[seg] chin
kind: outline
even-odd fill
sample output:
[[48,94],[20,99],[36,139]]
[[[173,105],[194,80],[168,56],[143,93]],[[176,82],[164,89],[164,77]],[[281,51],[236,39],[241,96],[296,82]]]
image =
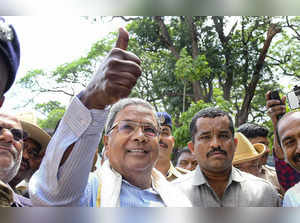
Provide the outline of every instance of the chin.
[[144,172],[148,171],[151,172],[154,166],[154,164],[150,165],[148,164],[150,163],[136,163],[134,164],[128,165],[126,169],[129,171],[138,172]]

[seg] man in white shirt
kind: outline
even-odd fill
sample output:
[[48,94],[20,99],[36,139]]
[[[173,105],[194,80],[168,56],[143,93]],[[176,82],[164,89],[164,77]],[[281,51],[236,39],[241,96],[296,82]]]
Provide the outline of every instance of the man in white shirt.
[[[87,87],[79,96],[74,98],[66,112],[49,144],[43,161],[39,169],[32,177],[29,184],[30,196],[34,206],[77,206],[110,207],[150,207],[173,206],[191,206],[190,201],[166,180],[154,167],[159,151],[159,124],[153,107],[146,101],[139,99],[120,99],[128,96],[141,73],[140,60],[133,54],[126,51],[129,37],[125,30],[120,29],[119,36],[116,46],[109,54]],[[99,143],[106,121],[104,143],[108,159],[104,162],[98,177],[90,172],[95,152]],[[113,104],[107,118],[108,106]]]

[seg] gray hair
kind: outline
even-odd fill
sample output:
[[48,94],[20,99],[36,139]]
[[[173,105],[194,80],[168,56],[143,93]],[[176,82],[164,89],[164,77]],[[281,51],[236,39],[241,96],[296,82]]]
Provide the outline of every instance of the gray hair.
[[105,127],[105,134],[107,134],[110,129],[111,129],[114,122],[117,114],[126,107],[130,105],[140,105],[150,109],[151,110],[152,110],[156,120],[158,127],[159,125],[158,118],[156,114],[156,112],[153,106],[148,102],[142,99],[138,98],[124,98],[126,99],[122,99],[116,103],[112,106],[110,112],[109,112]]

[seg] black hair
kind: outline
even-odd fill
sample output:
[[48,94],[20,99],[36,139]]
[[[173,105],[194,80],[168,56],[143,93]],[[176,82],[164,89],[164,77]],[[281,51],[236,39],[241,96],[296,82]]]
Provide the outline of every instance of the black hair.
[[206,108],[201,110],[197,113],[194,116],[190,124],[190,133],[192,137],[192,141],[194,142],[194,136],[197,130],[196,123],[199,118],[213,118],[217,117],[224,116],[228,117],[229,121],[230,121],[229,128],[232,133],[233,136],[234,134],[234,128],[233,121],[230,115],[226,112],[220,109],[213,107],[209,108]]
[[244,123],[238,127],[237,132],[240,132],[249,139],[255,138],[258,137],[267,137],[269,133],[269,130],[266,128],[262,126],[256,124],[250,123]]
[[184,147],[183,149],[179,149],[177,152],[175,164],[176,166],[178,163],[179,157],[184,153],[190,153],[191,155],[191,151],[187,148],[189,147]]

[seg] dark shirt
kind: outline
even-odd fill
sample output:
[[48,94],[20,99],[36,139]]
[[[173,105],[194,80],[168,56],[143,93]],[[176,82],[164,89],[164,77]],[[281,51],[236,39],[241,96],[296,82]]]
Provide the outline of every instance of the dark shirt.
[[294,169],[288,164],[283,160],[277,159],[279,158],[275,156],[277,155],[273,152],[274,159],[275,163],[275,167],[277,175],[278,180],[280,184],[284,189],[286,191],[300,181],[300,173],[298,172]]

